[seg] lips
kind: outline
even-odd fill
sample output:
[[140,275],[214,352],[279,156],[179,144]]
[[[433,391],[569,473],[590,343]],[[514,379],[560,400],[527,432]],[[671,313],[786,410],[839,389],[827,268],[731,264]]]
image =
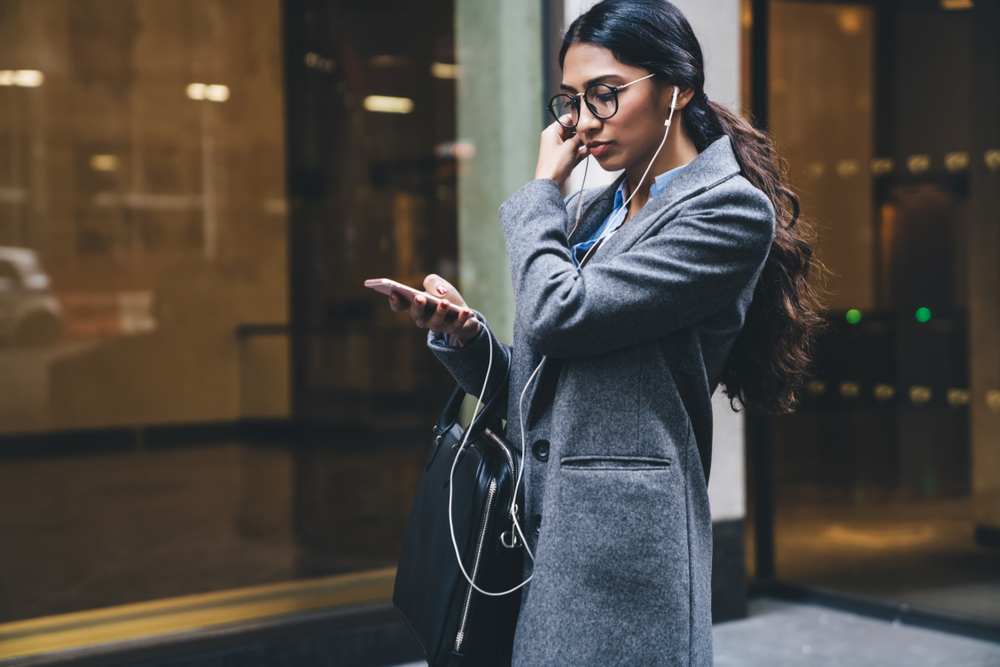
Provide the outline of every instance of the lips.
[[598,157],[604,153],[610,148],[611,144],[608,142],[591,142],[587,144],[587,146],[592,156]]

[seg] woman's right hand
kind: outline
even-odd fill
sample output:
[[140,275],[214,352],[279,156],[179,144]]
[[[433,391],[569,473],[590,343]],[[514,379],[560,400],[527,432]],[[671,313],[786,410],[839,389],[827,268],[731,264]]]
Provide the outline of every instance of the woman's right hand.
[[[536,179],[549,178],[562,188],[574,168],[590,154],[580,133],[562,126],[559,122],[552,122],[541,134],[539,154],[535,175]],[[571,121],[571,117],[567,113],[561,120],[567,123]]]
[[[462,347],[479,333],[481,325],[467,305],[457,289],[441,277],[430,273],[423,281],[424,292],[442,300],[440,306],[428,317],[425,312],[427,298],[419,293],[409,305],[395,292],[389,294],[389,306],[396,312],[408,311],[418,327],[440,334],[454,334]],[[449,309],[449,302],[463,309],[457,318],[445,323],[445,316]]]

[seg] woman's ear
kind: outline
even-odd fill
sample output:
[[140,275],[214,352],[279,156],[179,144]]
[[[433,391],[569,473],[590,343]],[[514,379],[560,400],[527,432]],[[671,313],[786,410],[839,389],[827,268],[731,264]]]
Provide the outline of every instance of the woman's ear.
[[[687,88],[680,91],[677,98],[676,109],[682,109],[690,102],[694,95],[694,88]],[[667,102],[667,108],[669,108],[669,101],[674,91],[669,87],[666,91],[668,95]]]

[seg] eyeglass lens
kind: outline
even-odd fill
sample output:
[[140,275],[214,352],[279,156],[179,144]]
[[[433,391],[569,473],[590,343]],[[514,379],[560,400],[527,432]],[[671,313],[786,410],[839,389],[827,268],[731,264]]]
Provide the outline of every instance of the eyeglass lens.
[[[598,83],[589,87],[584,96],[589,109],[594,115],[602,119],[607,119],[613,116],[617,110],[617,96],[614,87],[607,84]],[[569,128],[573,128],[578,124],[580,111],[578,97],[566,94],[560,94],[553,97],[549,106],[550,111],[558,122]],[[568,124],[564,123],[559,119],[568,114],[571,118]]]

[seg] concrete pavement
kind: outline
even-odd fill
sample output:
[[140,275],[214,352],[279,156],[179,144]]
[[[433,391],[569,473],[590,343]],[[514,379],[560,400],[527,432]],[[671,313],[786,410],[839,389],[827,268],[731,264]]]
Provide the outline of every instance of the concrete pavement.
[[[1000,667],[1000,644],[878,620],[816,606],[783,602],[769,599],[751,601],[749,618],[716,625],[714,629],[715,667]],[[423,661],[397,667],[427,667]]]

